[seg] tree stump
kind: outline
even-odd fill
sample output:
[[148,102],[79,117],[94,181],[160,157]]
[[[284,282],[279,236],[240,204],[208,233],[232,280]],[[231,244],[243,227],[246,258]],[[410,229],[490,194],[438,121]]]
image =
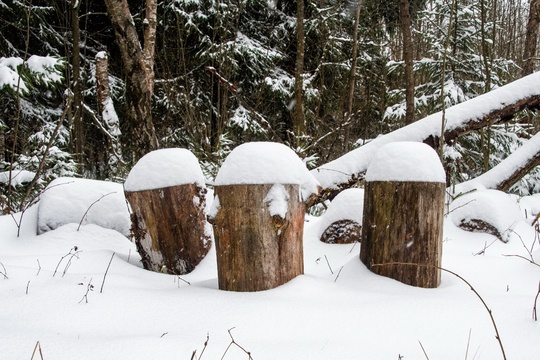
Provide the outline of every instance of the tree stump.
[[392,143],[381,148],[373,160],[368,169],[364,203],[364,210],[360,259],[374,273],[392,278],[407,284],[427,288],[434,288],[440,284],[445,187],[445,173],[435,152],[427,145],[419,143]]
[[215,196],[210,216],[213,220],[217,259],[219,288],[223,290],[238,291],[257,291],[271,289],[283,284],[303,273],[303,230],[306,202],[318,189],[318,184],[295,153],[284,145],[273,143],[246,143],[234,149],[224,162],[218,173],[215,183]]
[[[149,153],[138,162],[130,173],[125,185],[125,195],[131,207],[132,235],[141,257],[144,268],[153,271],[179,275],[191,272],[207,253],[211,245],[211,235],[206,220],[205,208],[207,191],[204,185],[204,179],[196,158],[186,149],[165,149]],[[150,189],[140,189],[146,187]]]
[[364,189],[352,188],[350,189],[345,189],[336,196],[329,205],[327,210],[322,217],[320,224],[319,237],[321,241],[330,244],[349,244],[361,241],[364,193]]
[[[219,186],[215,188],[215,193],[220,205],[214,224],[218,270],[219,288],[224,290],[239,291],[257,291],[271,289],[283,284],[303,273],[303,231],[305,207],[300,200],[298,185],[285,185],[258,184],[254,185],[239,185]],[[285,189],[288,199],[287,211],[284,217],[276,214],[271,214],[270,205],[266,200],[269,192],[275,186],[281,186]]]

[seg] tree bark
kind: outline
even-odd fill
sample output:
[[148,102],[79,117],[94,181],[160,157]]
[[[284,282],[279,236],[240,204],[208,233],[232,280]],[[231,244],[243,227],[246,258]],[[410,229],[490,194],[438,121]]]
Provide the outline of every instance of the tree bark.
[[414,122],[415,118],[414,89],[415,85],[414,81],[413,62],[413,53],[412,30],[411,31],[412,21],[410,13],[410,4],[409,0],[400,0],[400,13],[402,34],[403,46],[403,58],[404,64],[405,84],[406,106],[405,123],[409,124]]
[[445,184],[433,182],[388,182],[376,181],[366,183],[362,235],[362,243],[360,255],[361,260],[372,272],[389,277],[410,285],[428,288],[437,287],[440,283],[440,271],[442,248],[445,190]]
[[206,189],[193,184],[185,184],[159,189],[125,192],[126,197],[132,209],[132,232],[138,251],[141,256],[144,268],[153,271],[179,275],[191,272],[207,253],[211,245],[211,240],[205,231],[206,219],[204,211],[206,200]]
[[119,47],[126,76],[126,93],[125,93],[128,136],[133,140],[133,150],[137,159],[147,153],[158,148],[158,143],[152,117],[152,99],[154,84],[154,63],[156,16],[156,0],[146,0],[146,14],[144,35],[145,39],[144,50],[142,47],[126,0],[105,0],[107,10],[114,28],[117,42]]
[[522,77],[532,73],[534,70],[536,62],[536,54],[538,37],[538,33],[540,17],[540,0],[530,0],[530,4],[529,17],[526,29],[526,37],[523,58]]
[[306,128],[304,112],[304,104],[303,97],[304,93],[303,88],[303,83],[304,53],[305,42],[304,27],[304,0],[297,0],[297,48],[296,55],[295,78],[294,95],[295,93],[295,102],[293,118],[293,132],[296,139],[306,134]]
[[76,0],[71,0],[71,10],[73,41],[72,59],[73,79],[73,103],[72,107],[73,111],[74,141],[74,151],[77,162],[81,167],[84,163],[84,132],[82,120],[82,95],[80,73],[80,38],[79,17],[80,1]]
[[303,273],[303,232],[305,205],[300,201],[298,185],[283,185],[288,195],[286,214],[284,218],[270,212],[267,195],[274,185],[270,184],[255,185],[231,185],[219,186],[215,188],[216,197],[219,201],[220,207],[214,221],[214,232],[216,244],[219,288],[223,290],[240,291],[257,291],[271,289],[283,284]]

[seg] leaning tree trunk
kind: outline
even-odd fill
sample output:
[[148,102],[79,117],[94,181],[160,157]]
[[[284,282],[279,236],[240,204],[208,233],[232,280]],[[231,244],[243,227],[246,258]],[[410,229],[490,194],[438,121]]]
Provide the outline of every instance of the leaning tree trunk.
[[[257,291],[271,289],[283,284],[303,273],[303,229],[305,206],[300,200],[299,185],[279,185],[265,184],[245,185],[217,185],[215,192],[220,207],[214,221],[214,233],[215,237],[218,269],[219,288],[223,290],[240,291]],[[283,186],[288,196],[287,212],[284,218],[277,215],[272,216],[267,197],[273,186]]]
[[141,44],[126,0],[105,0],[108,13],[115,31],[117,43],[119,47],[126,77],[126,90],[125,95],[128,137],[133,140],[133,149],[138,159],[150,151],[157,149],[158,143],[153,122],[151,109],[154,86],[154,57],[157,8],[156,0],[146,0],[146,23],[144,35],[144,49]]
[[532,73],[533,73],[535,67],[536,61],[536,54],[538,34],[540,17],[540,0],[530,0],[530,6],[529,17],[526,29],[526,36],[523,57],[522,77]]

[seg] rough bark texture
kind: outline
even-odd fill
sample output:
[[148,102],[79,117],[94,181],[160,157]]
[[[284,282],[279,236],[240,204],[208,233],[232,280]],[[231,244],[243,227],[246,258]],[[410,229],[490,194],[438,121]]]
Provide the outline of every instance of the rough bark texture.
[[211,245],[211,239],[205,232],[206,217],[204,213],[206,189],[193,184],[187,184],[164,188],[124,193],[132,209],[132,232],[138,251],[142,258],[142,262],[145,269],[179,275],[191,272],[207,253]]
[[125,96],[128,121],[128,134],[133,141],[135,155],[138,159],[150,151],[157,149],[158,145],[151,112],[151,102],[153,93],[154,79],[153,60],[155,41],[156,12],[152,10],[155,6],[155,0],[147,0],[147,15],[154,18],[147,18],[147,28],[145,32],[145,49],[143,50],[126,0],[104,0],[115,32],[117,43],[119,47],[126,77],[126,89]]
[[80,1],[71,0],[71,11],[72,21],[73,43],[72,64],[73,76],[73,120],[72,118],[74,131],[73,138],[75,147],[74,148],[76,159],[81,167],[85,163],[84,154],[84,131],[82,117],[82,94],[80,70],[80,43],[79,15]]
[[536,53],[537,47],[538,35],[540,16],[540,0],[530,0],[530,6],[529,17],[526,29],[526,37],[523,58],[522,76],[525,76],[529,74],[533,73],[536,63]]
[[223,290],[238,291],[257,291],[271,289],[283,284],[303,273],[303,232],[305,205],[300,201],[298,185],[283,185],[288,193],[288,201],[287,212],[284,219],[277,215],[272,216],[265,199],[273,185],[269,184],[261,185],[232,185],[215,187],[215,194],[219,199],[220,207],[214,221],[214,233],[216,242],[219,288]]
[[410,12],[410,2],[407,0],[400,0],[400,16],[402,33],[403,47],[403,58],[404,64],[405,84],[406,106],[405,122],[408,124],[414,122],[415,115],[414,92],[415,83],[414,83],[413,60],[413,49],[414,51],[412,40],[411,21],[412,23]]
[[306,128],[304,112],[304,104],[303,97],[304,93],[303,86],[303,77],[302,79],[304,64],[304,48],[305,44],[304,33],[304,0],[297,0],[297,44],[296,57],[295,80],[294,92],[295,96],[295,102],[293,120],[293,128],[294,134],[297,138],[306,134]]
[[326,229],[321,236],[320,241],[331,244],[348,244],[357,242],[361,242],[362,226],[358,223],[351,220],[339,220],[329,225]]
[[[362,243],[360,255],[361,261],[372,271],[380,275],[389,277],[410,285],[428,288],[437,287],[440,283],[440,269],[441,261],[445,189],[445,183],[411,182],[383,182],[376,181],[366,183],[362,235]],[[396,263],[418,264],[423,266],[400,265]]]

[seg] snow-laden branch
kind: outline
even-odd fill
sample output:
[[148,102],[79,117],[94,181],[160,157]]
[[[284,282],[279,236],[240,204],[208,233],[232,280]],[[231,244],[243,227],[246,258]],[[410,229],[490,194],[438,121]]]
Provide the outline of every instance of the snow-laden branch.
[[[446,109],[445,118],[446,123],[444,137],[444,141],[450,145],[459,136],[494,123],[500,123],[510,120],[515,113],[526,108],[540,108],[540,72],[536,72],[492,91]],[[442,113],[438,112],[409,125],[379,137],[365,145],[347,153],[335,160],[316,168],[312,172],[323,188],[323,195],[335,192],[348,187],[357,181],[363,179],[368,166],[376,151],[382,146],[389,143],[399,141],[409,141],[424,142],[436,148],[438,147],[441,130]]]

